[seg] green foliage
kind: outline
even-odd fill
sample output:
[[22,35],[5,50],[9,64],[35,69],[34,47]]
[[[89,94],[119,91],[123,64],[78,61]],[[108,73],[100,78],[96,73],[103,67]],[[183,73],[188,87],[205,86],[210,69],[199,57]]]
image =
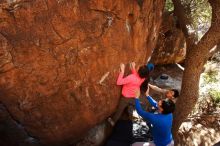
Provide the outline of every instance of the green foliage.
[[[210,26],[211,22],[211,17],[212,13],[211,12],[211,7],[207,0],[181,0],[181,4],[183,5],[185,13],[187,17],[187,28],[188,28],[190,33],[194,33],[199,39],[203,36]],[[172,0],[166,0],[165,9],[165,10],[170,12],[174,10],[174,6],[172,2]]]
[[218,72],[215,70],[210,70],[210,71],[206,73],[203,77],[204,77],[204,81],[207,83],[215,83],[219,80],[217,78]]
[[165,7],[165,11],[169,11],[170,12],[174,10],[174,6],[172,2],[172,0],[166,0]]
[[213,89],[209,91],[209,95],[211,96],[214,101],[215,104],[220,104],[220,91],[214,90]]
[[207,0],[181,0],[182,5],[183,4],[185,12],[186,12],[189,21],[190,29],[191,29],[190,31],[195,33],[198,37],[199,38],[201,38],[203,34],[207,31],[210,25],[211,21],[211,7]]

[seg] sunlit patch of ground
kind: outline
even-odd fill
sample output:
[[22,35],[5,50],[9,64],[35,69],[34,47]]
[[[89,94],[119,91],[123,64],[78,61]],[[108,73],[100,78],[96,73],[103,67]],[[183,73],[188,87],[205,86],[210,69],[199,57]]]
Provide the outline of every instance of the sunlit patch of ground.
[[189,119],[189,121],[183,123],[180,129],[179,135],[181,140],[181,145],[192,146],[210,146],[220,141],[220,119],[219,115],[205,115],[207,116],[203,116],[192,119]]

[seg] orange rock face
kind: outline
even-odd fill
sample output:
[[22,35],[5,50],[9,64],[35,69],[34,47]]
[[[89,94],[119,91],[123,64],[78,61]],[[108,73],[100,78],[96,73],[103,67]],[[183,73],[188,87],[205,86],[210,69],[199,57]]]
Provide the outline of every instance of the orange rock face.
[[118,73],[119,64],[134,61],[138,64],[144,63],[151,54],[152,50],[155,46],[160,25],[162,13],[164,5],[164,1],[160,0],[149,0],[145,1],[129,0],[93,0],[89,1],[83,0],[18,0],[12,3],[0,3],[0,100],[7,108],[13,118],[20,122],[31,135],[45,144],[66,144],[78,140],[85,132],[98,123],[104,120],[114,112],[120,96],[120,87],[115,85]]
[[162,25],[161,26],[157,44],[152,55],[151,62],[152,62],[156,64],[167,64],[178,63],[184,60],[186,52],[186,48],[185,39],[183,32],[182,33],[181,29],[176,28],[178,27],[178,22],[175,22],[175,20],[172,14],[166,13],[164,13]]

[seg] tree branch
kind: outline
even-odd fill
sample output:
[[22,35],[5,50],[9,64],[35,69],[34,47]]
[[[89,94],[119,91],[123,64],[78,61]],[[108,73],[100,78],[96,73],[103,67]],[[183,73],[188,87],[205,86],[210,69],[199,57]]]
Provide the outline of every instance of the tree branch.
[[181,4],[180,0],[172,0],[172,1],[174,5],[174,15],[177,17],[180,24],[180,26],[186,38],[189,36],[187,27],[186,27],[189,22],[187,19],[184,9],[183,5]]

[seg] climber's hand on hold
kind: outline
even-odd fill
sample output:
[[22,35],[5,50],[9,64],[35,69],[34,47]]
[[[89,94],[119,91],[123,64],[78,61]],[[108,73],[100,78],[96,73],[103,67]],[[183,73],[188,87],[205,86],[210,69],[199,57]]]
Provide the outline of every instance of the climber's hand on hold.
[[130,64],[130,68],[131,70],[135,69],[135,64],[136,66],[135,62],[131,62]]
[[120,69],[123,74],[125,70],[125,66],[122,62],[120,65]]

